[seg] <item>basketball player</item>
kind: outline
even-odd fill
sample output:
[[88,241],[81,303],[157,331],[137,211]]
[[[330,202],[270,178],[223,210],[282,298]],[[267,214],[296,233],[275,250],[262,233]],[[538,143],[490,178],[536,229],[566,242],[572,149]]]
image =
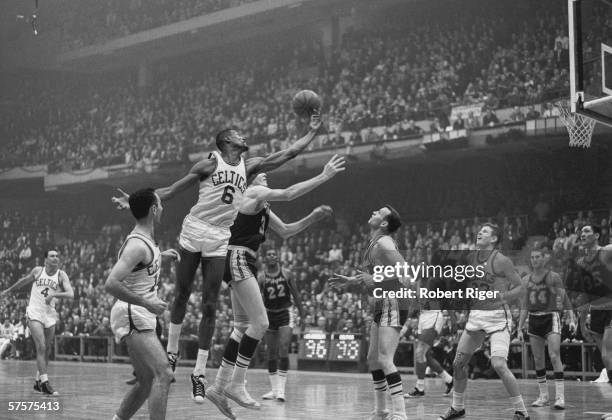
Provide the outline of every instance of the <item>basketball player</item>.
[[[554,409],[565,410],[563,367],[560,355],[561,331],[561,321],[559,311],[559,305],[569,309],[569,304],[561,278],[558,273],[554,272],[546,267],[549,256],[546,250],[533,249],[530,257],[532,272],[524,277],[522,281],[525,288],[524,302],[522,303],[518,329],[518,338],[523,342],[523,328],[528,315],[528,332],[536,370],[536,374],[540,393],[538,399],[532,403],[532,407],[541,407],[549,405],[549,396],[546,376],[545,347],[548,343],[548,351],[554,371],[555,383],[555,398]],[[570,310],[568,314],[570,318],[570,325],[575,326],[574,313]]]
[[[427,365],[439,376],[443,379],[446,385],[445,396],[449,396],[453,386],[453,381],[452,376],[445,371],[438,360],[434,356],[432,349],[435,339],[440,335],[443,325],[444,317],[438,301],[430,299],[420,303],[420,310],[418,320],[417,335],[417,341],[415,351],[415,370],[417,379],[414,390],[404,395],[405,398],[421,397],[425,395],[425,377]],[[429,290],[443,289],[442,283],[431,279],[427,288]],[[419,282],[419,290],[421,286],[423,282]]]
[[[585,225],[581,231],[580,239],[585,255],[579,258],[577,262],[582,272],[582,281],[584,289],[583,300],[584,304],[581,308],[581,328],[585,336],[591,334],[600,345],[602,360],[607,371],[609,380],[612,376],[612,245],[599,246],[599,238],[601,234],[601,227],[593,225]],[[586,329],[585,314],[590,311],[591,320],[590,329]],[[603,415],[601,419],[612,420],[612,413]]]
[[334,155],[324,168],[322,173],[315,177],[284,189],[268,189],[266,174],[259,174],[246,191],[235,221],[231,228],[224,278],[230,288],[234,323],[234,327],[225,349],[221,365],[218,371],[215,382],[206,392],[206,397],[217,406],[222,413],[230,418],[235,418],[228,404],[227,397],[245,408],[260,409],[260,404],[251,397],[245,387],[246,370],[259,342],[263,337],[269,325],[268,319],[257,280],[256,259],[258,249],[264,241],[268,225],[283,238],[288,238],[300,232],[317,221],[331,214],[331,208],[324,206],[317,207],[311,214],[296,222],[286,225],[269,208],[268,201],[290,201],[312,190],[330,179],[338,173],[344,170],[344,159]]
[[[367,358],[374,384],[375,396],[375,410],[372,415],[371,419],[380,419],[403,420],[407,419],[404,402],[401,376],[393,362],[393,358],[399,342],[401,328],[408,318],[409,308],[407,299],[385,298],[375,300],[374,317],[370,329],[369,346]],[[395,266],[399,264],[403,266],[404,260],[391,236],[401,225],[400,217],[396,210],[387,205],[378,210],[374,211],[368,222],[370,230],[370,240],[364,255],[364,266],[368,272],[360,272],[357,276],[349,277],[336,274],[330,280],[330,286],[340,288],[358,285],[364,285],[371,290],[377,284],[386,290],[399,290],[403,287],[402,280],[397,278],[387,279],[380,283],[374,283],[372,274],[375,266]],[[386,399],[387,389],[391,395],[393,414],[386,409]]]
[[[217,151],[210,153],[208,157],[195,164],[188,174],[170,186],[155,190],[162,201],[170,199],[179,193],[199,183],[199,198],[184,220],[179,239],[181,260],[177,269],[175,295],[172,303],[167,348],[168,358],[174,372],[178,358],[179,337],[196,270],[200,264],[203,280],[202,295],[202,318],[198,329],[199,347],[196,363],[191,378],[193,400],[198,403],[203,403],[206,383],[205,372],[212,337],[214,333],[216,304],[223,276],[230,232],[229,228],[233,223],[249,180],[258,173],[275,169],[301,153],[315,137],[321,125],[320,116],[316,110],[311,117],[308,133],[287,149],[262,157],[256,157],[245,160],[241,155],[248,150],[245,138],[238,129],[225,129],[216,135]],[[121,208],[127,208],[127,195],[121,191],[123,196],[112,200]]]
[[154,239],[155,226],[160,220],[163,209],[160,199],[152,188],[137,191],[129,196],[129,207],[136,221],[135,227],[125,240],[119,252],[119,259],[112,269],[105,283],[105,290],[117,299],[111,310],[111,327],[117,342],[125,340],[136,376],[138,380],[124,397],[113,420],[126,420],[131,418],[148,398],[150,419],[165,419],[168,394],[170,383],[173,377],[165,352],[156,334],[156,316],[162,314],[167,307],[167,303],[158,298],[157,293],[162,257],[180,260],[178,252],[173,249],[161,252]]
[[48,375],[49,356],[53,347],[55,332],[55,327],[58,317],[55,308],[55,299],[74,299],[74,293],[66,273],[59,269],[60,262],[58,250],[51,249],[45,252],[44,267],[37,266],[26,276],[17,281],[14,285],[5,290],[1,295],[5,295],[28,284],[33,282],[29,302],[26,311],[28,326],[35,344],[37,368],[34,390],[49,395],[58,395],[49,382]]
[[475,300],[470,303],[470,310],[467,323],[459,341],[453,366],[454,370],[454,388],[452,405],[440,419],[447,420],[465,417],[464,401],[467,384],[467,366],[472,355],[483,343],[487,335],[490,337],[491,353],[491,364],[502,380],[515,410],[513,420],[522,420],[529,419],[516,379],[507,366],[507,359],[510,343],[511,316],[507,303],[520,297],[524,292],[521,280],[511,260],[496,249],[501,242],[501,231],[497,225],[485,222],[477,233],[476,250],[471,259],[471,265],[480,267],[486,274],[481,277],[472,277],[468,282],[470,288],[477,288],[481,291],[489,291],[498,292],[497,297],[485,300]]
[[266,259],[263,274],[259,277],[260,285],[262,291],[264,305],[266,309],[269,322],[269,326],[265,338],[268,349],[268,371],[272,390],[262,396],[263,400],[272,400],[285,401],[285,388],[289,363],[288,352],[294,326],[292,309],[292,299],[298,309],[300,319],[303,323],[304,315],[300,295],[292,272],[283,268],[279,262],[277,251],[270,248],[266,253]]

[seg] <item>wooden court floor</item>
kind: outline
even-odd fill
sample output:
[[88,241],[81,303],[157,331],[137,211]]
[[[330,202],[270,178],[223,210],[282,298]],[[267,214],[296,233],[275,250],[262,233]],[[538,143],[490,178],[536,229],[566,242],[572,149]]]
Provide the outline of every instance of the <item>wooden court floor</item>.
[[[50,369],[51,383],[59,393],[60,397],[44,397],[32,390],[35,365],[33,361],[5,361],[0,361],[0,419],[22,419],[32,418],[94,420],[99,419],[110,420],[129,386],[124,383],[131,375],[131,365],[94,363],[52,362]],[[309,419],[366,419],[372,409],[373,399],[369,374],[327,373],[290,371],[287,386],[287,403],[262,401],[262,409],[257,411],[236,407],[234,411],[239,419]],[[598,419],[603,412],[612,410],[612,385],[586,382],[565,381],[567,410],[557,411],[547,407],[530,410],[531,419]],[[513,412],[500,380],[476,380],[469,383],[466,405],[467,419],[495,420],[512,418]],[[197,406],[190,398],[189,368],[180,366],[177,370],[177,383],[173,384],[170,392],[167,418],[179,420],[196,419],[224,419],[209,401]],[[437,379],[426,379],[426,398],[405,401],[409,419],[434,419],[446,409],[451,399],[442,395],[442,382]],[[9,413],[8,401],[56,401],[62,404],[63,412],[58,414]],[[248,390],[257,399],[269,389],[266,370],[254,370],[248,373]],[[538,389],[535,380],[520,380],[526,403],[530,404],[537,396]],[[403,375],[405,391],[414,387],[414,376]],[[134,418],[148,419],[148,411],[144,406]],[[215,370],[210,370],[207,377],[214,378]],[[551,396],[555,386],[549,381]]]

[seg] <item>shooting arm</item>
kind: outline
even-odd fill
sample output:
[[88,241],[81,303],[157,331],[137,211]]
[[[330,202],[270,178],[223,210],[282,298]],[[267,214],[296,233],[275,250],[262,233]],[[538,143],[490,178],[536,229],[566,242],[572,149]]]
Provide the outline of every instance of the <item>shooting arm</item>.
[[272,189],[262,186],[253,186],[247,190],[247,195],[259,201],[291,201],[311,191],[332,178],[323,174],[319,174],[311,179],[298,183],[284,189]]
[[155,191],[159,196],[162,201],[171,199],[177,194],[187,189],[201,180],[206,178],[212,174],[216,168],[217,164],[216,159],[212,153],[210,158],[201,161],[195,164],[191,169],[188,174],[171,185],[166,187],[156,189]]
[[105,291],[121,301],[140,306],[147,307],[147,301],[141,296],[135,293],[126,287],[123,282],[136,266],[147,258],[147,251],[144,246],[139,246],[133,241],[128,241],[118,261],[111,271],[105,283]]
[[288,280],[290,292],[293,298],[294,303],[297,308],[301,318],[303,318],[303,309],[301,300],[301,296],[298,290],[296,282],[293,274],[287,271],[285,274]]
[[258,157],[247,159],[246,166],[247,177],[262,172],[268,172],[281,166],[288,161],[294,158],[307,148],[315,137],[318,131],[311,129],[305,136],[299,139],[292,145],[288,148],[271,154],[265,157]]

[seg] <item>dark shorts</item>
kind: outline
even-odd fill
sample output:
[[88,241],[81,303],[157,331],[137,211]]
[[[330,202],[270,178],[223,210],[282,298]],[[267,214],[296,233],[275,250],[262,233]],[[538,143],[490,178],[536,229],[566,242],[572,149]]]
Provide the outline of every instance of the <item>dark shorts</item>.
[[250,278],[257,279],[256,256],[255,252],[245,247],[236,247],[230,245],[227,253],[225,266],[224,279],[228,284],[234,281],[242,281]]
[[268,331],[278,331],[280,327],[290,326],[289,327],[293,328],[294,324],[292,314],[289,307],[287,309],[279,311],[269,312],[268,310],[267,314],[269,322]]
[[590,313],[591,320],[590,323],[590,327],[591,331],[599,334],[603,334],[606,328],[612,328],[612,310],[591,310]]
[[546,338],[550,334],[561,334],[561,324],[560,317],[558,312],[554,312],[540,315],[536,314],[529,314],[528,334],[531,335]]

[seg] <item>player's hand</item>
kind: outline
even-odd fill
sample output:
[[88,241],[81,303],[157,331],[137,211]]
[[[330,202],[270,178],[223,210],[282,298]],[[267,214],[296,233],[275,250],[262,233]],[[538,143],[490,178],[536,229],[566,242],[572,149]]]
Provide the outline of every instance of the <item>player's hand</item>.
[[45,298],[45,303],[48,305],[50,305],[52,302],[54,298],[54,294],[48,294]]
[[321,128],[322,124],[320,110],[315,108],[310,116],[309,125],[311,131],[316,132]]
[[517,332],[517,337],[518,339],[521,343],[524,342],[524,334],[522,329],[518,329]]
[[358,281],[367,285],[368,286],[372,286],[374,285],[373,276],[370,274],[360,270],[357,270],[359,274],[357,274],[356,279]]
[[331,216],[333,213],[333,211],[331,207],[326,205],[323,205],[319,206],[313,210],[313,214],[316,219],[317,220],[321,220]]
[[8,296],[9,292],[8,290],[3,290],[5,291],[0,291],[0,297],[3,297]]
[[328,179],[333,178],[336,174],[345,170],[346,168],[344,167],[345,163],[344,157],[334,154],[324,167],[322,174]]
[[177,262],[179,264],[181,260],[180,253],[174,249],[167,249],[160,254],[164,258],[168,258]]
[[150,311],[152,313],[156,315],[160,315],[167,309],[168,305],[168,303],[160,299],[156,296],[151,300],[147,303],[146,309]]
[[331,277],[328,281],[329,286],[337,290],[342,291],[347,286],[351,283],[353,283],[356,281],[356,277],[349,277],[334,273],[333,272],[333,277]]
[[111,201],[115,204],[116,204],[118,210],[124,210],[129,208],[129,195],[119,188],[117,189],[121,196],[119,197],[112,197]]

